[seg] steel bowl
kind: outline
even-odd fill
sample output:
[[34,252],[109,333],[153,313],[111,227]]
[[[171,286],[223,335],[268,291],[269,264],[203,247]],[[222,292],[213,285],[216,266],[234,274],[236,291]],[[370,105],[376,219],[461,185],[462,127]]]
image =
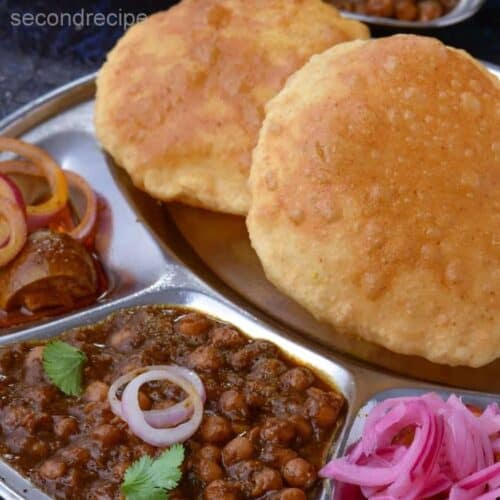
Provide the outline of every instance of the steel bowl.
[[486,0],[460,0],[455,8],[443,16],[429,21],[408,21],[362,14],[359,14],[346,11],[341,11],[343,17],[357,20],[369,24],[398,28],[428,29],[444,27],[459,23],[473,16],[482,6]]

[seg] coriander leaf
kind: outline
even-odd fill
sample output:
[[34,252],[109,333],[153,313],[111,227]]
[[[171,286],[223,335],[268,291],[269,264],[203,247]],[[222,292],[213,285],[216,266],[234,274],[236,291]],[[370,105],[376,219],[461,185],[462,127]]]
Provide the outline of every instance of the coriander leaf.
[[184,446],[177,444],[171,447],[162,454],[154,463],[152,469],[152,473],[155,478],[157,486],[167,490],[172,490],[177,486],[182,476],[180,468],[184,460]]
[[144,456],[133,464],[127,469],[121,489],[127,500],[166,500],[168,497],[168,492],[176,487],[182,476],[180,468],[184,459],[184,447],[181,445],[174,445],[155,460],[148,456]]
[[155,496],[157,492],[164,494],[158,498],[163,500],[165,496],[163,491],[159,490],[155,491],[154,482],[151,472],[153,464],[153,459],[148,456],[144,456],[129,467],[126,472],[123,483],[121,487],[122,491],[128,500],[132,499],[137,500],[146,500]]
[[54,385],[67,395],[77,396],[81,394],[82,376],[82,369],[87,359],[85,354],[67,343],[57,340],[46,345],[43,351],[43,367],[46,374]]

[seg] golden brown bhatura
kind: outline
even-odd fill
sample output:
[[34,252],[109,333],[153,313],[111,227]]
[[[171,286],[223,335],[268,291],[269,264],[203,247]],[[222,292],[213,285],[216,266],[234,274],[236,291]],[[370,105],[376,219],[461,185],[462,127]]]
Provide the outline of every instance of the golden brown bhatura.
[[386,38],[342,44],[312,58],[267,106],[267,113],[253,159],[250,181],[252,201],[247,223],[253,245],[271,282],[315,315],[344,334],[355,334],[400,353],[419,355],[438,363],[479,367],[500,356],[500,81],[464,52],[447,47],[435,39],[406,35]]
[[97,96],[95,122],[97,135],[102,145],[130,175],[135,185],[159,200],[174,200],[210,209],[237,214],[246,214],[250,202],[247,184],[252,151],[263,119],[265,103],[282,88],[287,78],[313,55],[339,43],[369,36],[368,29],[359,22],[342,19],[334,8],[318,0],[184,0],[170,10],[152,16],[131,28],[111,52],[97,79]]

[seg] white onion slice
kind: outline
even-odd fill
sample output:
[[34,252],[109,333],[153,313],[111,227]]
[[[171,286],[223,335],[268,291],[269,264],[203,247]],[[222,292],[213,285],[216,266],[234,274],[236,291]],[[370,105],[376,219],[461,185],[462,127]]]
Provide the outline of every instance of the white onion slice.
[[[193,435],[200,425],[203,417],[203,405],[202,398],[197,392],[194,386],[183,377],[178,375],[177,367],[166,367],[159,369],[151,369],[134,378],[127,386],[123,393],[122,400],[122,412],[125,420],[134,434],[150,445],[160,447],[170,446],[176,443],[183,443]],[[175,427],[158,429],[147,423],[145,416],[139,405],[139,391],[142,385],[149,382],[159,380],[167,380],[181,387],[191,399],[193,407],[193,413],[189,420]]]
[[[149,370],[160,369],[167,369],[184,378],[192,384],[204,403],[206,399],[206,395],[203,383],[200,378],[194,371],[180,366],[172,365],[156,365],[136,369],[118,378],[110,387],[108,394],[108,401],[114,414],[125,420],[122,409],[122,405],[116,394],[121,387],[137,376]],[[168,408],[148,410],[143,412],[147,423],[154,427],[159,428],[175,426],[187,420],[193,414],[193,405],[189,396],[184,400]]]

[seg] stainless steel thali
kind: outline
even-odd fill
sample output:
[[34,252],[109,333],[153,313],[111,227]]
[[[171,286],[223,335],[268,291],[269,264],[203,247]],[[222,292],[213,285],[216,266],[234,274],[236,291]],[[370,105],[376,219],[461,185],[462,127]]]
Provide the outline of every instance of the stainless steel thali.
[[[135,189],[124,172],[102,153],[93,134],[94,75],[90,75],[36,101],[0,123],[0,133],[20,137],[41,145],[54,155],[63,167],[83,174],[107,201],[107,238],[97,241],[97,248],[107,269],[114,278],[114,288],[102,302],[85,310],[32,327],[9,331],[0,338],[0,346],[19,340],[49,338],[73,327],[96,322],[118,308],[135,305],[161,303],[182,305],[198,309],[235,325],[251,336],[269,338],[297,359],[318,369],[346,395],[349,409],[346,422],[331,450],[332,455],[342,450],[352,435],[351,427],[359,410],[371,401],[383,398],[383,391],[413,389],[446,391],[445,385],[500,394],[500,361],[476,370],[435,365],[418,358],[397,355],[352,337],[343,337],[316,321],[306,312],[282,295],[267,282],[249,243],[243,219],[176,205],[162,206]],[[0,495],[5,499],[48,498],[0,461]],[[453,389],[471,400],[478,397],[474,393]],[[327,498],[330,492],[326,483],[318,498]]]

